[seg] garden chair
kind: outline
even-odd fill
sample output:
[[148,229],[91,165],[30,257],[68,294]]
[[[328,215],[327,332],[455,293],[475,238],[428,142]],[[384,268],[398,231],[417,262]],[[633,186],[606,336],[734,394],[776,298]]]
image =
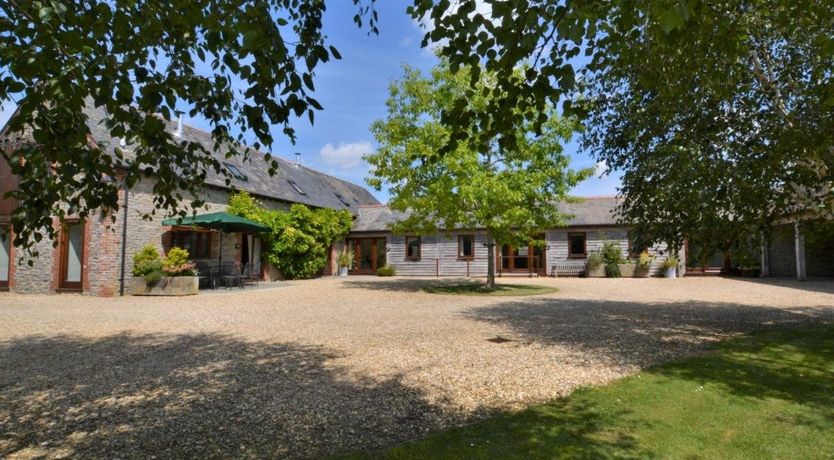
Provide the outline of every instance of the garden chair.
[[254,263],[250,264],[247,264],[244,268],[243,283],[245,284],[257,286],[259,281],[260,281],[261,269],[260,263]]
[[224,284],[224,287],[228,288],[237,287],[244,288],[243,278],[237,264],[233,262],[228,262],[222,264],[221,271],[221,278]]

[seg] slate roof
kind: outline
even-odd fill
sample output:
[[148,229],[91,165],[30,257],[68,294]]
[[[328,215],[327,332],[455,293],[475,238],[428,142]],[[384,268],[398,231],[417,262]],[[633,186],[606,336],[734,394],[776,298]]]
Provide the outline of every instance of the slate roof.
[[[269,165],[262,152],[250,148],[250,158],[247,163],[239,157],[225,158],[228,147],[215,152],[211,133],[183,124],[181,139],[200,143],[219,160],[234,165],[246,176],[247,180],[232,179],[232,183],[237,189],[261,196],[287,202],[300,203],[320,208],[347,209],[356,215],[359,205],[374,205],[380,202],[364,187],[334,177],[273,155],[279,166],[275,176],[268,175]],[[94,140],[107,150],[111,151],[120,145],[120,140],[112,138],[104,123],[106,117],[103,109],[94,107],[92,103],[88,103],[85,112],[89,118],[89,126]],[[205,183],[226,189],[225,177],[210,170]],[[306,194],[301,194],[290,184],[290,180],[294,181]],[[172,132],[176,130],[176,120],[168,123],[168,129]],[[129,143],[126,147],[126,158],[129,159]],[[343,203],[336,194],[343,196],[347,204]]]
[[[619,199],[615,197],[587,197],[576,203],[563,203],[559,205],[560,210],[568,215],[567,224],[570,227],[617,225],[614,213],[616,207],[619,203]],[[391,225],[403,218],[407,214],[394,211],[384,205],[360,206],[358,216],[354,221],[351,230],[353,232],[376,232],[389,230]]]

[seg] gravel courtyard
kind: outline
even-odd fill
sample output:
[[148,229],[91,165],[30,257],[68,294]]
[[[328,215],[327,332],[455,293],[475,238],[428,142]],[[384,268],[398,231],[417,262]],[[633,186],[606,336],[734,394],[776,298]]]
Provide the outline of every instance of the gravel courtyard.
[[73,295],[31,296],[0,294],[0,457],[278,457],[307,458],[384,447],[441,428],[560,396],[582,385],[603,383],[659,362],[698,352],[707,344],[734,334],[773,326],[834,321],[834,281],[797,282],[714,278],[652,279],[506,279],[502,282],[552,284],[559,292],[533,297],[479,297],[426,294],[419,288],[435,279],[355,277],[282,283],[277,288],[203,295],[189,298],[92,298]]

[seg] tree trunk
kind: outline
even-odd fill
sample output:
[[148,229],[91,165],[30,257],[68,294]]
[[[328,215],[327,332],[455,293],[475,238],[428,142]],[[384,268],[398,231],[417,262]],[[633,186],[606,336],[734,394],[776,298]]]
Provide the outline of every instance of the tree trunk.
[[487,266],[488,270],[486,287],[489,289],[493,289],[496,287],[495,278],[495,243],[491,235],[487,234],[488,262]]

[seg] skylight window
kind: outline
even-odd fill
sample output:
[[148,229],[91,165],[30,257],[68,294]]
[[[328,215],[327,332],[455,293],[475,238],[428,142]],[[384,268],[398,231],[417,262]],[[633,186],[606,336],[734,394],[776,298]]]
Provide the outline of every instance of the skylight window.
[[334,193],[335,195],[345,206],[350,207],[351,205],[344,196],[338,193]]
[[248,181],[248,177],[240,171],[238,167],[232,164],[227,162],[223,162],[225,169],[235,178],[242,181]]
[[302,195],[306,195],[306,193],[296,182],[292,180],[288,180],[288,182],[296,191],[298,193]]

